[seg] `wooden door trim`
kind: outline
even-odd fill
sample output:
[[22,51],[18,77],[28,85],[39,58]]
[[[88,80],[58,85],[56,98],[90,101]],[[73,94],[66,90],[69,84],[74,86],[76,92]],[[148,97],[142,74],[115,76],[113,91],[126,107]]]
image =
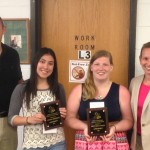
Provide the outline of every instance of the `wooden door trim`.
[[30,56],[31,56],[30,60],[32,60],[36,51],[39,49],[40,49],[41,45],[41,0],[31,0],[30,3],[30,10],[31,14],[30,25],[30,42],[31,40],[30,44],[31,42],[30,48],[31,46],[31,51],[29,52],[31,52]]
[[137,7],[137,0],[130,0],[130,23],[129,38],[129,56],[128,71],[128,86],[131,80],[135,75],[135,50],[136,34],[136,23]]
[[[129,38],[129,56],[128,61],[129,59],[128,68],[128,85],[133,77],[134,77],[135,73],[135,51],[136,33],[136,24],[137,6],[137,0],[130,0],[130,21]],[[41,41],[40,37],[41,33],[41,26],[40,22],[41,18],[41,0],[31,0],[31,4],[30,2],[31,8],[31,24],[30,22],[31,28],[31,33],[30,37],[31,41],[31,59],[34,56],[35,52],[35,51],[39,49],[41,45]]]

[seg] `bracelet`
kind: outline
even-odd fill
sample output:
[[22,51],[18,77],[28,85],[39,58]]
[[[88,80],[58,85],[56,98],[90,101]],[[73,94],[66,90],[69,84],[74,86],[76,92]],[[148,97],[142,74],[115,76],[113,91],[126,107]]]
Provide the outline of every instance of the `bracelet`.
[[111,125],[115,128],[115,133],[116,131],[116,126],[115,125]]
[[26,117],[26,124],[29,125],[31,123],[28,122],[28,118],[30,117]]

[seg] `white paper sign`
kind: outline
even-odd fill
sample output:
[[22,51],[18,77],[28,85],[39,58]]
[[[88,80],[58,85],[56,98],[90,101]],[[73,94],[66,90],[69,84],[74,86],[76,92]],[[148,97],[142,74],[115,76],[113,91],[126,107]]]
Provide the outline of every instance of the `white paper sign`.
[[69,65],[69,82],[84,83],[85,80],[87,76],[87,72],[89,64],[89,61],[84,61],[74,60],[70,60]]
[[105,107],[104,104],[104,102],[90,102],[90,108],[100,108]]

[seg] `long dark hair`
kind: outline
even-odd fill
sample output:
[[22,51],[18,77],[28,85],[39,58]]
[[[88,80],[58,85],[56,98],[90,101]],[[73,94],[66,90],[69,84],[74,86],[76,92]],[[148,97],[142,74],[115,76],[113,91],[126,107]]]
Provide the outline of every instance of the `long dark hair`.
[[48,81],[49,87],[51,89],[49,89],[56,98],[57,99],[59,99],[59,91],[58,74],[57,63],[56,56],[53,50],[49,48],[43,47],[45,48],[42,48],[38,51],[37,52],[32,62],[31,67],[31,72],[30,77],[27,81],[25,91],[25,98],[27,106],[27,108],[30,108],[29,104],[32,97],[32,100],[37,94],[37,65],[39,61],[43,55],[47,54],[52,56],[54,60],[54,66],[52,74],[47,78],[47,83]]

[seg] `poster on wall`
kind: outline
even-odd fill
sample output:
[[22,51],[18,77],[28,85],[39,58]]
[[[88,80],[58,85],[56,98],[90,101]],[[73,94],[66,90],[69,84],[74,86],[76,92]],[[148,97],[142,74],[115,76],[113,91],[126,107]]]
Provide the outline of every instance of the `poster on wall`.
[[4,44],[6,44],[13,48],[18,52],[20,59],[20,63],[23,64],[29,64],[30,62],[30,54],[29,37],[29,19],[27,18],[9,18],[5,19],[3,19],[6,27],[6,31],[4,35],[2,40]]
[[69,65],[69,82],[81,83],[85,83],[84,82],[87,76],[88,67],[89,65],[89,61],[84,61],[74,60],[70,60]]

